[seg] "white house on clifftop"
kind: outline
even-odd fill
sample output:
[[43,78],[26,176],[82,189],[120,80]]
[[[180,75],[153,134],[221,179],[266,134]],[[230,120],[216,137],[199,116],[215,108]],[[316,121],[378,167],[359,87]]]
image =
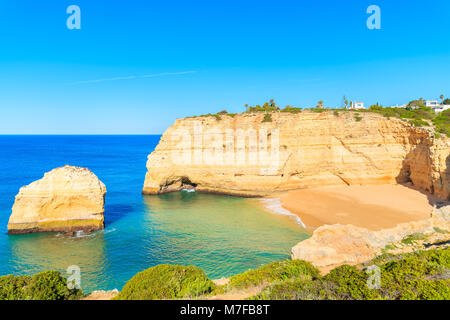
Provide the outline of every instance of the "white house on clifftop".
[[437,113],[439,113],[446,110],[450,109],[450,105],[442,105],[436,100],[427,100],[425,101],[424,102],[425,106],[431,108]]
[[425,100],[424,102],[425,106],[430,108],[439,107],[440,105],[438,101],[436,100]]
[[350,109],[365,109],[364,104],[363,102],[351,102],[350,107]]

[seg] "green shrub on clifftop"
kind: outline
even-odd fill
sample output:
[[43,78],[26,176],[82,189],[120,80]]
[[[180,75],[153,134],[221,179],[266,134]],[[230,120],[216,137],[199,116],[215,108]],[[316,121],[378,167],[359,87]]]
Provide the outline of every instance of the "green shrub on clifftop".
[[31,278],[27,276],[18,276],[8,275],[0,277],[0,300],[22,300],[26,299],[25,290],[22,289],[27,286],[30,282]]
[[83,295],[81,290],[69,290],[67,286],[67,281],[58,271],[46,271],[36,274],[32,277],[26,276],[17,276],[9,275],[0,277],[0,300],[75,300],[81,298]]
[[262,122],[272,122],[272,119],[271,114],[267,113],[268,114],[265,114],[263,119]]
[[433,118],[433,123],[436,127],[436,130],[440,133],[444,134],[450,137],[450,109],[447,110],[442,112],[434,119]]
[[295,278],[284,281],[275,282],[251,299],[268,299],[272,300],[281,299],[323,299],[340,300],[393,299],[398,300],[402,299],[415,300],[450,300],[450,281],[449,277],[450,267],[450,248],[444,249],[421,251],[407,254],[395,255],[391,254],[380,256],[365,264],[366,266],[375,264],[379,267],[381,279],[379,288],[369,288],[367,284],[370,274],[357,267],[345,265],[336,268],[324,277],[310,280]]
[[127,283],[115,300],[143,300],[176,299],[191,298],[206,294],[212,291],[214,287],[214,283],[206,276],[203,270],[192,266],[183,266],[162,264],[148,269],[138,273],[131,279]]
[[257,286],[265,283],[269,283],[275,281],[297,278],[309,279],[319,277],[320,273],[311,263],[301,260],[284,260],[286,261],[276,262],[254,270],[250,270],[241,274],[236,275],[230,278],[230,281],[228,285],[229,288],[238,288],[236,289],[245,288],[251,286]]

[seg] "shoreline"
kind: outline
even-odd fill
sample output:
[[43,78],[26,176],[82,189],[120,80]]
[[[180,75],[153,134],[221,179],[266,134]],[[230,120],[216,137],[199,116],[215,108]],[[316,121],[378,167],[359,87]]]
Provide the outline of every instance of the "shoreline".
[[283,208],[298,216],[305,225],[307,230],[311,232],[323,225],[348,224],[376,231],[394,227],[401,223],[409,222],[429,218],[434,206],[442,201],[434,196],[405,185],[369,185],[367,186],[331,186],[292,190],[283,193],[278,196]]
[[262,205],[264,209],[270,212],[271,213],[278,215],[287,216],[291,218],[294,218],[295,222],[304,228],[307,229],[306,225],[305,224],[302,220],[300,216],[284,208],[279,197],[265,197],[267,198],[262,198],[258,199]]

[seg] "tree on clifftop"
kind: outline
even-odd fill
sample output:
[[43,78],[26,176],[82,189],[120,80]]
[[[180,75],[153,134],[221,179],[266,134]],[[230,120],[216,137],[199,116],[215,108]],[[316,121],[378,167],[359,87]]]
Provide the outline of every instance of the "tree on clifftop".
[[317,108],[323,109],[324,107],[323,101],[321,100],[319,100],[317,106]]

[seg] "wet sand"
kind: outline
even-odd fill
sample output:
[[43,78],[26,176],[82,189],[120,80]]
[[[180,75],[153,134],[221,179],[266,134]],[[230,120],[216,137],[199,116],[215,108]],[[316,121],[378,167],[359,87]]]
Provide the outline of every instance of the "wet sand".
[[431,196],[412,188],[400,185],[376,185],[372,186],[346,186],[324,187],[290,191],[280,196],[280,200],[284,208],[298,215],[309,231],[326,224],[350,224],[376,231],[382,229],[394,227],[401,223],[429,218],[433,208],[432,202],[437,200]]

